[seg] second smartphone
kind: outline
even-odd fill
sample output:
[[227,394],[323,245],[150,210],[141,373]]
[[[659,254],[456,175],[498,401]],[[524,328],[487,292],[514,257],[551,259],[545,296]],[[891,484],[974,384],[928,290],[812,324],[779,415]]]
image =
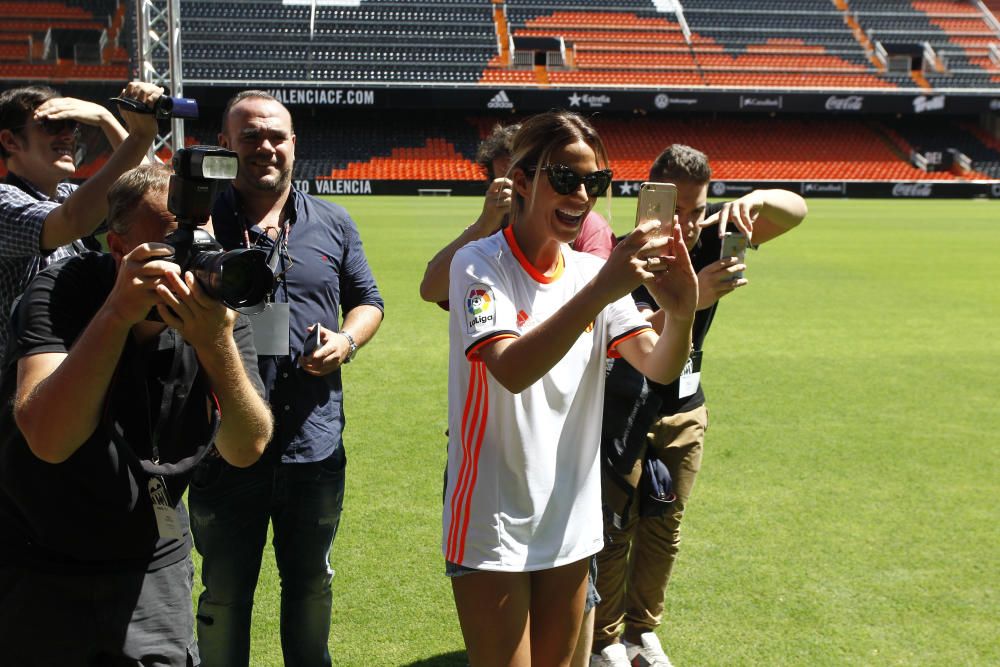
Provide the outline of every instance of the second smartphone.
[[677,195],[677,186],[671,183],[645,182],[640,184],[636,217],[636,226],[650,220],[659,220],[661,224],[657,235],[664,236],[669,236],[672,232]]

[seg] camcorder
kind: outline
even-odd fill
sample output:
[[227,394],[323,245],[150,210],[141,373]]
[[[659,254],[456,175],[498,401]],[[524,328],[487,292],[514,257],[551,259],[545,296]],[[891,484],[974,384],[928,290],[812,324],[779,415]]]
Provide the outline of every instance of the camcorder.
[[155,115],[157,119],[179,118],[184,119],[196,119],[200,116],[196,100],[190,98],[174,97],[162,94],[151,107],[146,105],[139,101],[132,98],[120,97],[114,97],[110,100],[136,113]]
[[225,251],[215,238],[202,228],[207,222],[220,185],[236,177],[238,169],[238,155],[233,152],[216,146],[192,146],[175,151],[172,162],[174,173],[170,176],[168,196],[168,210],[176,216],[178,227],[163,240],[174,248],[173,257],[165,258],[178,264],[182,272],[191,271],[207,294],[230,308],[249,315],[264,311],[266,297],[273,290],[274,276],[267,263],[267,255],[262,249],[237,249]]

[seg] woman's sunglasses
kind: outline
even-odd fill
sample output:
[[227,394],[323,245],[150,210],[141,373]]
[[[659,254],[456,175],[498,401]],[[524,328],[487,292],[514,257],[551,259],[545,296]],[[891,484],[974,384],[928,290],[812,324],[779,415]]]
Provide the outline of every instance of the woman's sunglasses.
[[[612,183],[612,169],[599,170],[582,176],[573,171],[570,167],[559,164],[550,164],[537,169],[545,172],[553,189],[560,195],[567,195],[577,190],[582,182],[589,197],[595,197],[604,194]],[[534,172],[537,168],[530,168],[528,172]]]
[[12,131],[19,131],[31,124],[35,124],[41,127],[44,132],[50,136],[57,136],[67,130],[77,133],[79,132],[79,121],[72,119],[60,119],[56,120],[46,119],[11,128]]

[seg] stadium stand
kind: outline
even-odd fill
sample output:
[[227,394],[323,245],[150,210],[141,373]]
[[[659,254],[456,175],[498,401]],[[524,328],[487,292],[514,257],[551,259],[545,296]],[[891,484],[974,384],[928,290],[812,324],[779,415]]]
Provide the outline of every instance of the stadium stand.
[[286,6],[278,2],[243,2],[228,0],[188,1],[182,4],[184,75],[188,82],[207,82],[252,80],[283,83],[301,81],[443,84],[475,84],[490,57],[498,52],[491,8],[486,3],[432,0],[409,2],[385,0],[360,3],[358,7],[319,6],[311,29],[309,6]]
[[915,68],[921,70],[930,86],[936,88],[990,88],[1000,81],[1000,62],[990,59],[990,49],[1000,47],[1000,30],[989,22],[990,18],[975,4],[958,0],[947,1],[853,0],[850,4],[853,17],[873,42],[888,44],[909,44],[925,48],[923,59]]
[[481,81],[489,83],[575,85],[582,83],[620,85],[803,88],[896,88],[900,83],[912,88],[915,84],[909,77],[884,77],[851,28],[844,12],[826,0],[770,0],[756,3],[752,14],[743,4],[729,0],[684,0],[681,12],[661,12],[650,2],[591,3],[584,0],[544,3],[533,0],[508,0],[504,3],[507,28],[515,41],[519,38],[548,38],[560,41],[560,54],[546,54],[548,67],[544,76],[523,76],[502,52],[492,60]]
[[923,154],[936,154],[947,156],[949,152],[957,150],[969,158],[972,162],[973,173],[967,176],[973,178],[1000,178],[1000,154],[997,150],[1000,146],[996,140],[989,142],[979,135],[967,124],[944,124],[933,132],[928,132],[925,124],[909,119],[901,119],[893,124],[893,131],[899,134],[910,148]]
[[[309,5],[285,5],[280,0],[181,0],[184,75],[187,85],[278,88],[299,83],[390,88],[397,86],[572,88],[817,91],[844,94],[944,89],[996,89],[1000,79],[1000,25],[978,3],[941,0],[758,0],[750,11],[742,0],[493,0],[359,0],[356,6],[318,6],[312,27]],[[1000,142],[971,118],[814,117],[718,114],[710,119],[683,115],[650,117],[605,114],[596,119],[615,159],[616,179],[637,180],[664,144],[679,141],[701,146],[712,154],[717,177],[724,179],[954,180],[1000,177]],[[482,175],[472,161],[476,145],[497,119],[456,112],[340,111],[335,124],[301,108],[295,110],[297,131],[311,140],[299,143],[296,178],[481,181]],[[0,77],[10,80],[119,82],[127,78],[130,21],[124,11],[133,4],[116,0],[0,2]],[[970,159],[970,171],[926,171],[913,165],[910,154],[949,155],[956,151]],[[878,50],[879,45],[918,44],[912,70],[889,71]],[[215,143],[217,109],[188,124],[188,142]],[[88,161],[76,175],[84,178],[102,162],[102,146],[87,144]],[[97,34],[103,47],[97,51],[75,48]],[[795,156],[791,158],[752,160],[746,156]]]
[[[758,179],[783,180],[959,180],[958,173],[924,171],[910,164],[910,152],[958,148],[974,160],[974,171],[963,176],[967,179],[995,177],[989,163],[1000,164],[1000,141],[990,146],[967,125],[924,118],[911,120],[898,131],[894,122],[838,117],[821,118],[795,117],[783,118],[777,131],[773,119],[760,116],[721,115],[715,118],[676,116],[665,118],[617,118],[595,117],[594,121],[607,145],[617,180],[643,180],[652,160],[666,144],[678,142],[699,146],[711,154],[716,178],[724,180]],[[297,132],[311,141],[299,143],[296,178],[481,181],[483,174],[473,162],[476,145],[496,122],[511,122],[510,118],[412,113],[402,117],[390,112],[343,112],[335,125],[312,116],[294,118]],[[202,133],[198,141],[214,139],[214,129],[208,121],[195,128]],[[942,137],[928,144],[922,137]]]
[[124,14],[124,8],[113,2],[0,2],[0,78],[7,80],[90,80],[125,79],[127,72],[127,59],[117,47],[117,38]]

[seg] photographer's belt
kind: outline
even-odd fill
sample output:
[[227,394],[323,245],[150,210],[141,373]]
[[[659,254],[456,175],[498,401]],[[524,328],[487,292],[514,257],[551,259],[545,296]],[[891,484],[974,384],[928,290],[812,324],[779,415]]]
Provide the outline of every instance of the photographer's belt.
[[678,381],[679,390],[678,393],[678,398],[685,398],[693,395],[697,392],[700,382],[700,375],[702,356],[702,350],[694,350],[686,363]]

